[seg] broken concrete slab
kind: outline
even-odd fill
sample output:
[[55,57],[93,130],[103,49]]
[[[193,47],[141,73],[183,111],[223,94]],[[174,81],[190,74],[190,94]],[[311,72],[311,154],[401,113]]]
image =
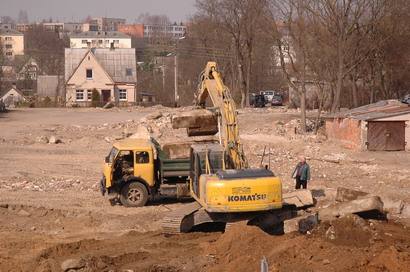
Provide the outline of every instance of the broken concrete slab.
[[205,109],[198,109],[194,110],[183,112],[178,113],[172,116],[172,129],[187,128],[192,128],[213,127],[217,127],[217,117],[215,113],[209,110]]
[[298,190],[291,192],[283,194],[283,203],[289,205],[294,205],[298,208],[306,207],[314,205],[314,201],[313,199],[312,192],[311,191],[306,189],[307,190]]
[[79,269],[84,268],[86,264],[83,259],[67,259],[61,263],[61,269],[64,271],[78,270]]
[[336,197],[336,201],[341,202],[356,200],[356,199],[370,195],[369,194],[369,193],[356,190],[354,190],[342,187],[338,187],[337,190]]
[[400,217],[405,218],[406,218],[410,219],[410,205],[409,203],[405,203],[401,212],[401,213]]
[[323,221],[330,220],[350,214],[357,214],[367,212],[375,211],[383,214],[383,203],[380,198],[381,197],[375,196],[371,196],[346,202],[341,202],[323,209],[319,210],[319,220]]
[[284,223],[284,233],[298,232],[305,233],[308,231],[312,230],[318,223],[318,215],[316,214],[307,214],[309,215],[300,216],[289,220],[285,220]]
[[388,212],[391,215],[397,215],[401,214],[404,207],[404,202],[401,200],[396,200],[396,201],[389,198],[382,198],[382,199],[384,206],[384,211]]

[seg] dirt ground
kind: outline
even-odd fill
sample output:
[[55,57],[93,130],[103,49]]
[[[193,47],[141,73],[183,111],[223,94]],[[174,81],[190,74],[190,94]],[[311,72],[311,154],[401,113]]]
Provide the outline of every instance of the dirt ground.
[[[61,263],[69,258],[81,262],[82,271],[259,271],[261,259],[265,256],[271,271],[405,271],[410,265],[410,223],[399,215],[388,216],[389,221],[364,220],[357,217],[350,217],[323,224],[308,235],[293,234],[271,236],[254,227],[234,226],[226,232],[198,232],[165,238],[160,231],[161,218],[168,212],[184,204],[170,200],[158,201],[142,208],[127,208],[112,205],[99,193],[97,183],[101,176],[101,167],[104,156],[108,153],[112,142],[137,132],[148,130],[162,143],[184,139],[185,130],[171,131],[170,119],[173,112],[184,109],[151,108],[94,109],[17,109],[0,115],[0,212],[0,271],[61,271]],[[380,195],[385,202],[410,204],[410,152],[353,152],[327,140],[322,136],[296,134],[298,112],[282,109],[247,109],[239,112],[241,138],[251,166],[260,166],[264,147],[267,153],[262,164],[268,164],[275,173],[282,178],[284,191],[292,190],[293,182],[290,176],[299,154],[307,156],[312,169],[310,188],[324,193],[317,204],[326,206],[334,197],[336,188],[340,186],[361,190]],[[56,144],[46,144],[46,140],[54,137],[62,142]]]

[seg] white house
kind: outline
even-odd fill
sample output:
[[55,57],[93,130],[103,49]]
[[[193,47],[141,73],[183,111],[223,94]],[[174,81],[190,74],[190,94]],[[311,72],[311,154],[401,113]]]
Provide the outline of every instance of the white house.
[[113,49],[98,48],[92,49],[65,48],[65,72],[66,102],[67,106],[73,105],[84,106],[91,106],[93,89],[100,94],[101,103],[104,104],[111,101],[118,105],[124,105],[135,104],[136,100],[136,56],[135,49],[131,48]]
[[16,88],[16,86],[12,86],[9,90],[2,94],[0,94],[0,100],[2,100],[6,106],[7,107],[15,107],[19,102],[26,101],[26,99],[21,91]]
[[131,48],[131,37],[123,33],[115,31],[89,31],[87,32],[79,33],[75,33],[70,36],[70,48]]

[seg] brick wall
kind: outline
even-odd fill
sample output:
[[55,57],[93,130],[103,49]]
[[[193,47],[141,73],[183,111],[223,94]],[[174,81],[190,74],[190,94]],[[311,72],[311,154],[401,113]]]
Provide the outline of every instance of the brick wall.
[[326,120],[326,133],[329,139],[335,140],[341,143],[345,147],[347,148],[360,150],[362,147],[362,135],[361,122],[362,121],[348,118],[343,119],[330,119]]

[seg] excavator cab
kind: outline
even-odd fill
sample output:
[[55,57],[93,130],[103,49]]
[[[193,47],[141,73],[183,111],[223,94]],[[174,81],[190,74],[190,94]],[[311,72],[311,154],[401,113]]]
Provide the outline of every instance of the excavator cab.
[[226,213],[233,212],[242,212],[263,211],[275,209],[280,209],[282,206],[282,188],[280,179],[273,174],[273,172],[267,169],[226,169],[227,161],[226,153],[222,146],[218,144],[199,144],[191,146],[191,169],[190,173],[191,187],[191,194],[201,205],[208,212]]
[[195,198],[200,198],[202,189],[199,183],[201,175],[209,175],[214,174],[218,171],[225,169],[225,152],[220,144],[196,144],[191,146],[191,153],[190,151],[191,163],[190,177],[191,183],[191,192]]

